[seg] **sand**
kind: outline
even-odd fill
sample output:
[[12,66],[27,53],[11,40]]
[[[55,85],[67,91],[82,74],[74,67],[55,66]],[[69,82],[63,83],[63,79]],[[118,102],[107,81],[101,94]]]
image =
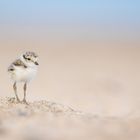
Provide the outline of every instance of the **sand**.
[[[140,90],[139,86],[140,76],[140,49],[139,45],[131,44],[103,44],[92,44],[83,42],[79,43],[73,42],[74,43],[67,42],[63,43],[50,40],[46,41],[33,40],[34,43],[25,42],[22,40],[18,41],[16,40],[6,41],[1,42],[1,49],[0,53],[1,57],[0,62],[1,66],[0,73],[1,77],[0,82],[0,140],[70,140],[76,139],[85,140],[140,140],[140,135],[139,131],[140,127]],[[8,101],[10,98],[4,98],[14,96],[14,92],[12,88],[12,83],[7,75],[7,68],[11,62],[19,54],[25,50],[33,50],[39,54],[39,63],[40,63],[38,75],[28,86],[27,95],[27,101],[29,101],[29,106],[22,104],[17,104],[13,101]],[[18,84],[18,94],[22,100],[23,96],[23,85]]]
[[140,137],[139,129],[140,127],[140,116],[139,109],[126,117],[110,117],[108,116],[104,117],[96,115],[84,113],[85,112],[75,110],[70,107],[57,103],[49,101],[41,100],[43,101],[38,101],[30,102],[29,105],[22,104],[16,103],[15,98],[1,98],[0,101],[0,139],[5,140],[71,140],[75,139],[86,140],[94,140],[92,139],[101,140],[121,140],[125,139],[130,140],[138,140]]

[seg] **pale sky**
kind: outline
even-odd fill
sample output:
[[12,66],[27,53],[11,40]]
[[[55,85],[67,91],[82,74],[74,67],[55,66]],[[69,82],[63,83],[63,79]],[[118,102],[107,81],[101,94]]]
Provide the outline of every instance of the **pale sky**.
[[[63,29],[67,31],[70,28],[72,28],[71,32],[73,33],[77,30],[85,30],[89,34],[93,34],[93,32],[98,32],[93,36],[98,37],[102,36],[102,38],[106,36],[106,32],[108,31],[108,35],[109,37],[114,35],[114,37],[121,35],[125,36],[129,38],[135,38],[139,39],[140,31],[140,1],[138,0],[81,0],[27,0],[0,0],[0,24],[1,28],[11,25],[25,27],[24,30],[26,30],[26,26],[32,26],[43,27],[56,30]],[[77,27],[81,27],[81,29],[76,29]]]
[[140,24],[140,1],[138,0],[112,0],[114,1],[106,0],[68,0],[70,1],[62,0],[11,0],[3,0],[5,1],[0,1],[0,23],[13,23],[11,22],[17,23],[36,22],[40,21],[40,23],[51,22],[51,23],[56,22],[72,22],[70,21],[75,20],[78,22],[82,22],[86,20],[88,22],[111,22],[115,21],[119,22],[123,21],[124,22],[130,22],[136,24],[135,22],[139,22]]

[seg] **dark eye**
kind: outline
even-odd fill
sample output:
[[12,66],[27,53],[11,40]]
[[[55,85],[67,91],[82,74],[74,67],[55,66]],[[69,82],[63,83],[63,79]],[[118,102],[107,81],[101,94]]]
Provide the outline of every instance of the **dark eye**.
[[28,58],[26,59],[30,60],[32,59]]

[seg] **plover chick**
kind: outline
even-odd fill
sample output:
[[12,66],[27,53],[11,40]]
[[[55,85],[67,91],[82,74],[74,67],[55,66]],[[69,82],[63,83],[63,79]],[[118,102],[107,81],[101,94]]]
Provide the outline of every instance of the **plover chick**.
[[17,83],[21,83],[22,81],[24,84],[24,88],[23,86],[24,92],[24,97],[22,101],[22,102],[27,104],[26,97],[27,84],[35,77],[38,69],[38,57],[36,53],[32,52],[27,52],[23,54],[11,64],[8,68],[8,73],[9,73],[12,80],[14,82],[13,87],[17,101],[18,102],[20,102],[20,100],[17,93]]

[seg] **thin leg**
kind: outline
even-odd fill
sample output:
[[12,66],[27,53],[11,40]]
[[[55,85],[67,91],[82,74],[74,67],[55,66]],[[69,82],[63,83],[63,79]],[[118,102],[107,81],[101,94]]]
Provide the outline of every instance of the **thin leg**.
[[13,86],[13,87],[17,101],[20,102],[20,101],[17,94],[17,90],[16,81]]
[[25,83],[24,86],[24,94],[23,103],[26,103],[27,105],[26,97],[27,85],[27,83]]

